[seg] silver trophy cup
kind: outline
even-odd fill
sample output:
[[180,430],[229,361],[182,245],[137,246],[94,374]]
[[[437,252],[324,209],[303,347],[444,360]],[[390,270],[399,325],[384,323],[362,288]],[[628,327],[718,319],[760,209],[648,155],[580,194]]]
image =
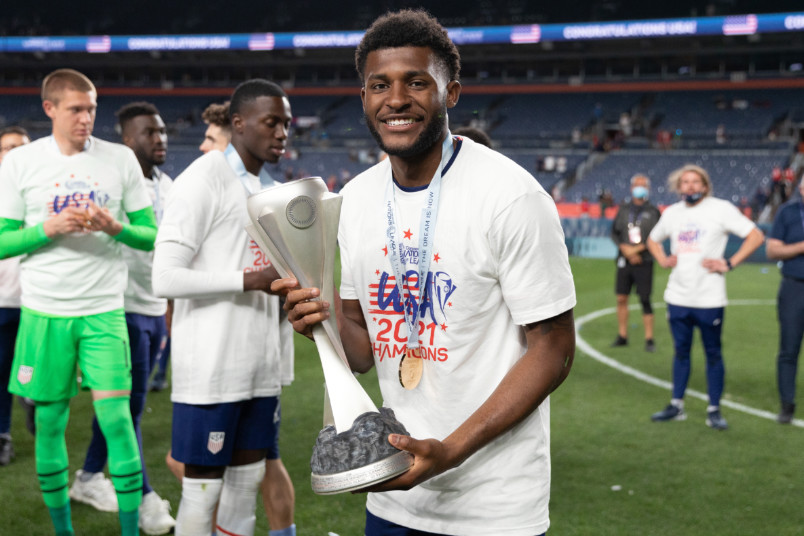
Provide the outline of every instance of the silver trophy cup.
[[387,433],[407,433],[388,408],[378,410],[351,371],[340,339],[335,319],[334,302],[334,267],[338,226],[342,199],[340,195],[329,192],[323,180],[317,177],[309,177],[263,190],[249,197],[247,203],[250,222],[245,229],[267,256],[282,277],[295,277],[303,288],[315,287],[321,289],[320,299],[330,303],[330,319],[314,326],[313,335],[323,369],[325,384],[324,428],[320,433],[313,452],[311,486],[317,494],[332,494],[360,489],[389,479],[406,471],[413,462],[411,454],[392,448],[387,441]]

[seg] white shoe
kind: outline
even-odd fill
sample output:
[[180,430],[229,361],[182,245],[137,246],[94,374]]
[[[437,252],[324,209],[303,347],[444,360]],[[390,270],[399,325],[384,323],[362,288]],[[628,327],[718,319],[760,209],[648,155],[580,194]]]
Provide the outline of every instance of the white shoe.
[[80,479],[85,471],[79,469],[76,473],[76,477],[72,486],[69,491],[69,497],[73,500],[85,503],[100,511],[109,512],[118,512],[118,507],[117,497],[112,483],[102,472],[94,473],[90,480],[85,482]]
[[145,533],[149,535],[161,535],[169,533],[176,523],[170,514],[170,504],[168,500],[163,500],[154,490],[143,496],[139,511],[139,527]]

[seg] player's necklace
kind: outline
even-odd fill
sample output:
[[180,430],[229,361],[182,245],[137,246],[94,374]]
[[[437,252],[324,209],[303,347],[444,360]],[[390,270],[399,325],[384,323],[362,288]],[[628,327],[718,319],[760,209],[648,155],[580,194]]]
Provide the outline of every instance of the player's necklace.
[[[394,275],[398,294],[403,305],[403,312],[408,330],[408,336],[405,354],[400,361],[399,370],[399,380],[404,389],[415,389],[420,382],[423,372],[423,364],[420,351],[418,323],[419,308],[411,289],[405,282],[405,267],[401,260],[399,245],[397,238],[400,234],[396,224],[398,220],[392,170],[389,166],[386,194],[386,218],[387,222],[386,241],[389,259]],[[433,246],[433,239],[438,212],[441,182],[445,166],[454,153],[452,134],[447,129],[447,135],[441,147],[441,161],[427,189],[426,204],[421,211],[418,246],[418,276],[419,300],[423,299],[427,291],[428,277]],[[410,288],[407,303],[405,299],[405,287]]]

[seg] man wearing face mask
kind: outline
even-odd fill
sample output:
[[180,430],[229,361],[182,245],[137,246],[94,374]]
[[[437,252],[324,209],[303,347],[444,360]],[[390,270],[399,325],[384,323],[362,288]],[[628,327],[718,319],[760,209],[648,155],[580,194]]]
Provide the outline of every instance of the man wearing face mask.
[[[683,398],[691,371],[690,351],[695,327],[699,328],[706,357],[706,376],[709,401],[706,424],[715,430],[726,430],[728,426],[720,411],[719,403],[723,391],[725,374],[721,350],[721,338],[725,308],[727,301],[724,275],[749,257],[763,242],[764,234],[730,202],[712,197],[712,183],[707,172],[698,166],[686,165],[670,174],[668,181],[670,190],[679,193],[682,200],[667,208],[650,234],[647,243],[648,249],[661,267],[672,269],[664,296],[668,311],[668,319],[674,343],[672,400],[665,409],[652,415],[651,420],[656,421],[686,420]],[[743,239],[739,249],[729,257],[724,256],[729,234],[737,235]],[[661,242],[669,238],[671,242],[671,255],[666,255]]]
[[616,280],[615,288],[617,303],[618,334],[611,347],[627,346],[628,342],[627,334],[628,320],[628,297],[634,285],[642,307],[645,336],[645,351],[655,352],[655,345],[653,337],[654,317],[650,299],[652,290],[653,270],[653,258],[647,249],[646,242],[648,236],[660,217],[660,211],[648,200],[650,184],[649,177],[637,173],[631,179],[631,198],[620,205],[617,215],[613,223],[611,236],[618,248]]

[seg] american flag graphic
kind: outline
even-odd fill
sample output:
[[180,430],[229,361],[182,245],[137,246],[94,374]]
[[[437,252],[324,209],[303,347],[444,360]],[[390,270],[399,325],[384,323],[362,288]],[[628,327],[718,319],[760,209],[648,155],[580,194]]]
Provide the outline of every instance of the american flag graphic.
[[263,34],[253,34],[249,36],[248,46],[249,50],[273,50],[275,43],[274,33],[265,33]]
[[526,26],[515,26],[512,30],[510,38],[512,43],[517,44],[538,43],[541,38],[541,30],[539,25],[530,25]]
[[212,454],[216,454],[221,451],[224,443],[225,432],[210,432],[208,440],[207,448]]
[[[393,315],[397,315],[401,316],[404,314],[401,310],[397,312],[392,306],[386,306],[385,309],[379,308],[380,297],[385,303],[391,298],[391,294],[396,290],[395,281],[395,277],[388,277],[384,291],[383,296],[380,296],[380,284],[370,284],[370,305],[377,308],[368,310],[370,314]],[[409,294],[408,292],[404,292],[403,299],[407,298]],[[416,282],[418,278],[414,276],[412,280]]]
[[90,36],[87,41],[86,48],[87,52],[92,53],[108,53],[111,49],[111,39],[108,35],[106,36]]
[[756,33],[758,26],[757,16],[753,14],[747,15],[727,16],[724,21],[722,28],[724,35],[746,35]]

